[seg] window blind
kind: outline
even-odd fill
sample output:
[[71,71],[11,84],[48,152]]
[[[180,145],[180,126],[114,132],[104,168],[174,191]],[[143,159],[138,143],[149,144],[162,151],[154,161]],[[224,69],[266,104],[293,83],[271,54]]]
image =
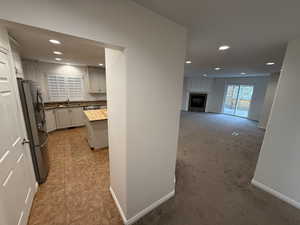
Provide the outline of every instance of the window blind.
[[72,100],[82,100],[83,98],[83,80],[82,76],[72,76],[50,74],[47,76],[48,86],[48,96],[50,101],[66,101],[67,99]]

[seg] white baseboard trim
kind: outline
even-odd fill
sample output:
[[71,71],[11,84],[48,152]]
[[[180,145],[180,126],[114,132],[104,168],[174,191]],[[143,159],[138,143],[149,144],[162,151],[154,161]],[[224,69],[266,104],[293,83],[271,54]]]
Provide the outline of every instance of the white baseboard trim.
[[260,182],[253,179],[252,178],[251,184],[264,191],[271,194],[272,195],[293,206],[298,209],[300,209],[300,202],[298,202],[283,194],[265,185]]
[[172,191],[160,199],[153,203],[149,206],[144,209],[128,220],[126,225],[130,225],[134,223],[144,216],[157,207],[171,198],[175,195],[175,190]]
[[258,125],[257,127],[261,129],[266,130],[266,127],[263,127]]
[[157,207],[171,198],[175,195],[175,190],[172,191],[160,199],[153,203],[149,206],[142,210],[134,216],[129,219],[127,219],[122,209],[114,192],[112,188],[110,186],[110,191],[116,204],[119,211],[121,215],[124,225],[130,225],[134,223],[144,216]]
[[35,184],[35,193],[38,191],[39,185],[37,181]]
[[111,188],[113,187],[110,187],[110,191],[116,205],[118,209],[124,224],[126,225],[127,223],[127,219],[124,213],[118,200],[113,189]]

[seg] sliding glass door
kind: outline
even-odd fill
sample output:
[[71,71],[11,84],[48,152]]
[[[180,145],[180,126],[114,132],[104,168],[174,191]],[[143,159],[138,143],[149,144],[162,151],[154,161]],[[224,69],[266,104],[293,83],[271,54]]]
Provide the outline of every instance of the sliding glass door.
[[223,110],[224,113],[243,117],[248,117],[249,110],[252,98],[254,86],[244,85],[228,85],[227,87]]
[[233,115],[235,114],[238,97],[239,87],[238,85],[228,85],[226,94],[226,98],[225,99],[223,112],[227,114],[231,114]]

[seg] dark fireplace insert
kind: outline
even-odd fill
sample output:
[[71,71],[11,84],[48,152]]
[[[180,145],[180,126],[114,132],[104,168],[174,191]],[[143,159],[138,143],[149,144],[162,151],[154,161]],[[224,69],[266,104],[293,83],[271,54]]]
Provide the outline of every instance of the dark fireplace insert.
[[190,93],[189,98],[189,111],[192,112],[205,112],[207,96],[207,94],[203,93]]

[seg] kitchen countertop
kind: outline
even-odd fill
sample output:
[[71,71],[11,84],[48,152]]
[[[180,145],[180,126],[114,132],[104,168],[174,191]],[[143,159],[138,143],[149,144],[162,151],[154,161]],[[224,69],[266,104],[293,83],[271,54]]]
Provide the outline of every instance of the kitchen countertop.
[[104,100],[100,100],[102,101],[73,101],[68,103],[66,102],[48,102],[44,104],[45,106],[45,110],[50,110],[60,108],[68,108],[77,107],[94,106],[106,106],[106,101]]
[[90,122],[98,121],[107,120],[107,109],[97,109],[95,110],[84,110],[84,113]]

